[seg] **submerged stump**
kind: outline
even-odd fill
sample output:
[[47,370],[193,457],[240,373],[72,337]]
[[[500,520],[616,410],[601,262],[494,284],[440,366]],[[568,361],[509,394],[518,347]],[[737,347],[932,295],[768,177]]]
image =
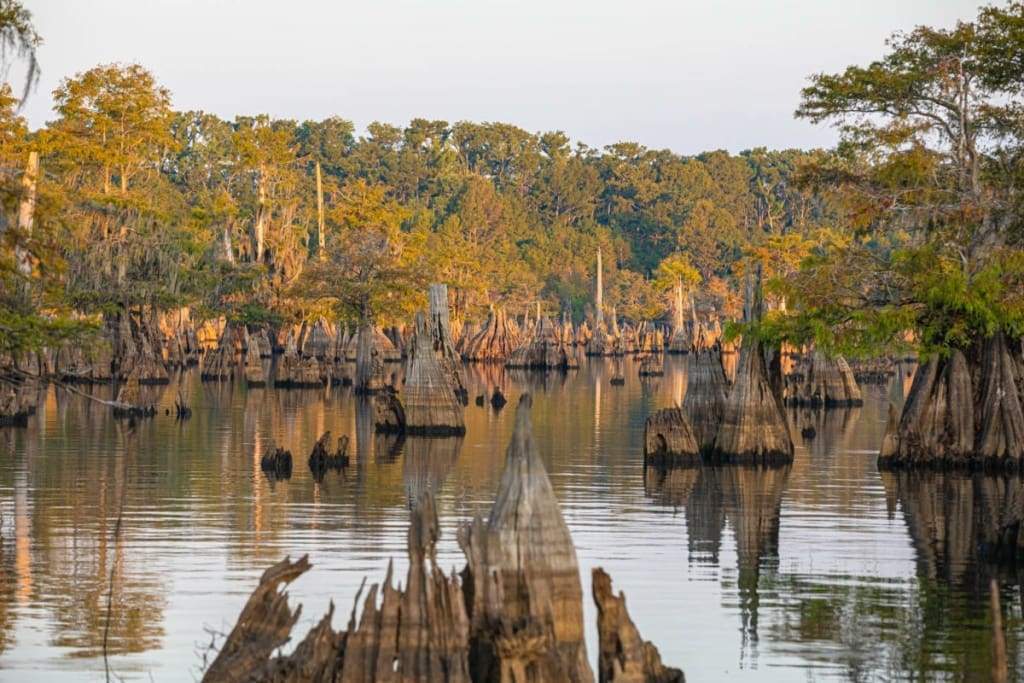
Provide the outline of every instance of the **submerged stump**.
[[684,411],[679,407],[659,410],[647,418],[644,431],[644,467],[685,467],[700,464],[700,451],[697,439]]
[[815,350],[812,354],[810,362],[802,381],[796,384],[790,395],[785,398],[788,405],[817,408],[850,407],[863,405],[863,399],[855,377],[849,365],[842,356],[828,358],[820,350]]
[[485,326],[466,343],[462,355],[467,361],[494,362],[504,363],[520,344],[520,336],[518,327],[513,319],[508,317],[503,308],[491,309]]
[[[258,680],[363,683],[394,681],[452,683],[592,683],[595,677],[587,661],[582,624],[582,590],[575,550],[532,436],[528,395],[519,404],[514,432],[491,513],[486,525],[479,518],[459,532],[459,542],[468,559],[464,571],[447,575],[437,566],[435,546],[440,534],[435,502],[428,489],[418,496],[412,508],[407,543],[409,566],[404,589],[393,585],[391,564],[382,585],[371,585],[364,600],[360,591],[345,631],[335,632],[331,625],[334,605],[288,656],[280,654],[301,612],[289,606],[287,594],[281,589],[311,567],[305,557],[294,563],[287,559],[265,572],[203,680],[251,681]],[[662,665],[655,646],[642,640],[626,611],[624,597],[612,595],[610,579],[600,569],[595,571],[594,596],[599,612],[601,682],[678,683],[683,672]]]
[[420,312],[416,317],[415,340],[407,371],[404,389],[405,433],[433,436],[450,436],[466,434],[462,403],[457,392],[465,390],[450,383],[450,378],[434,351],[435,335]]
[[769,381],[761,341],[751,341],[743,344],[735,380],[723,409],[721,422],[709,453],[709,459],[714,462],[775,465],[792,462],[794,449],[788,426],[778,398]]
[[711,450],[724,414],[728,393],[728,385],[719,347],[715,344],[707,347],[695,346],[689,358],[689,370],[687,380],[687,388],[682,407],[686,413],[701,451],[706,452]]
[[549,317],[543,316],[540,320],[536,331],[530,340],[519,347],[510,355],[506,363],[506,368],[535,369],[549,370],[553,369],[560,370],[575,369],[579,367],[579,362],[574,355],[571,349],[562,342],[557,331]]

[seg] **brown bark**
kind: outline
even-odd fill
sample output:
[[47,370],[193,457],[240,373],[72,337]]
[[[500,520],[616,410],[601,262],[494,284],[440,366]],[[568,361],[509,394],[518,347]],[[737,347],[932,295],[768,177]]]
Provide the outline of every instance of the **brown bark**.
[[503,309],[499,308],[491,310],[484,327],[466,343],[462,356],[469,361],[505,362],[520,343],[519,329],[514,320],[508,317]]
[[247,350],[245,360],[245,375],[247,386],[252,387],[262,387],[266,385],[266,379],[260,355],[259,343],[246,332],[246,342]]
[[697,439],[684,411],[678,407],[659,410],[647,418],[644,433],[644,467],[686,467],[700,464],[700,451]]
[[433,350],[451,389],[464,406],[468,401],[468,392],[466,388],[466,379],[461,356],[456,350],[452,335],[449,313],[447,286],[443,284],[429,284],[429,323],[428,330],[431,334]]
[[862,395],[852,371],[843,357],[828,358],[820,350],[814,350],[803,378],[786,398],[787,405],[827,408],[857,406],[863,405]]
[[582,592],[575,550],[532,435],[529,394],[523,395],[517,410],[515,426],[493,508],[485,526],[479,518],[460,532],[459,542],[467,558],[467,569],[463,571],[470,617],[470,671],[474,680],[524,683],[593,681],[593,675],[586,658],[582,619]]
[[534,369],[574,369],[579,367],[579,362],[569,347],[562,343],[552,322],[548,317],[544,315],[538,324],[536,332],[528,342],[522,344],[511,354],[506,362],[506,367],[511,368]]
[[593,597],[598,609],[598,632],[599,636],[598,683],[685,683],[685,676],[681,670],[663,665],[657,648],[651,643],[643,640],[628,614],[624,593],[616,595],[612,592],[611,578],[600,568],[595,568],[592,573],[592,582]]
[[769,382],[763,356],[762,345],[758,340],[743,345],[736,378],[724,407],[721,422],[709,455],[713,461],[753,464],[780,464],[793,462],[793,445],[786,420],[774,391]]
[[703,452],[711,449],[725,410],[728,392],[728,386],[718,345],[697,349],[690,358],[686,394],[682,405],[688,417],[699,447]]
[[235,359],[234,326],[227,324],[224,328],[216,348],[205,355],[202,362],[201,377],[202,381],[216,381],[232,379]]
[[415,345],[410,357],[404,385],[405,433],[438,436],[465,435],[465,425],[461,401],[457,397],[457,393],[434,350],[438,333],[431,330],[422,313],[417,313],[416,319]]
[[294,336],[290,335],[285,347],[285,352],[278,361],[275,382],[275,387],[292,388],[314,388],[323,386],[325,382],[325,374],[317,358],[303,358],[299,356],[296,342]]

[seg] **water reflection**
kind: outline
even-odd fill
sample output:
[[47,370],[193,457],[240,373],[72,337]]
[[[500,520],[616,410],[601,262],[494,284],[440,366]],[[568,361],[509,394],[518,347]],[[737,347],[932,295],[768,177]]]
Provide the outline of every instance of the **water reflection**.
[[[52,388],[26,429],[0,431],[0,677],[20,679],[42,669],[46,679],[93,680],[101,676],[107,593],[113,584],[110,639],[115,675],[128,680],[177,679],[199,662],[194,651],[204,626],[221,630],[235,616],[265,566],[309,551],[315,568],[291,590],[308,615],[323,614],[330,597],[346,604],[365,576],[380,578],[391,556],[403,562],[408,501],[423,488],[436,492],[444,535],[437,551],[446,567],[462,566],[453,531],[459,522],[490,509],[515,411],[471,403],[465,408],[467,435],[459,439],[405,439],[374,434],[372,405],[346,388],[306,390],[248,389],[242,381],[200,383],[193,369],[152,390],[158,417],[134,422],[113,420],[107,407]],[[1021,510],[1019,480],[966,478],[948,473],[882,478],[873,464],[891,399],[901,403],[906,371],[888,385],[866,387],[863,409],[789,412],[797,443],[795,462],[784,469],[704,467],[670,471],[642,470],[643,422],[651,411],[683,402],[688,358],[669,356],[661,379],[640,380],[636,360],[584,359],[579,370],[566,373],[509,372],[499,365],[467,367],[470,398],[500,389],[513,407],[521,392],[534,391],[534,433],[575,540],[584,573],[597,564],[607,567],[630,599],[630,611],[640,630],[659,643],[665,661],[682,666],[693,680],[841,680],[986,678],[987,594],[975,547]],[[350,466],[316,481],[305,464],[312,447],[325,431],[349,437]],[[999,570],[1013,671],[1018,679],[1022,594],[1014,568]],[[259,461],[271,442],[294,453],[293,477],[270,486]],[[194,411],[189,421],[167,416],[180,387]],[[806,425],[814,427],[814,438],[798,437]],[[115,387],[92,390],[109,400]],[[124,501],[121,534],[113,533]],[[626,383],[610,384],[617,371]]]
[[645,491],[656,503],[685,508],[688,533],[690,562],[718,565],[724,531],[728,525],[734,538],[737,563],[738,602],[741,621],[741,663],[756,666],[758,634],[759,585],[763,571],[774,578],[778,568],[779,533],[782,501],[791,466],[779,467],[745,466],[704,466],[663,470],[648,467],[645,473]]

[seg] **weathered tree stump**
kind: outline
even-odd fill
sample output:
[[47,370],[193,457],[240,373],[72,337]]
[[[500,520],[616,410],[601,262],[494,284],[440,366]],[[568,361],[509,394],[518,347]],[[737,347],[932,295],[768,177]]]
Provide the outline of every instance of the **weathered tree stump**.
[[643,640],[628,614],[624,593],[614,595],[611,578],[600,568],[594,568],[592,574],[592,590],[598,613],[599,652],[598,657],[598,683],[685,683],[685,676],[681,670],[663,665],[657,648],[651,642]]
[[644,431],[644,467],[686,467],[700,464],[700,449],[697,439],[684,411],[679,407],[659,410],[647,418]]
[[[356,335],[356,364],[354,382],[354,389],[357,394],[371,394],[381,391],[387,383],[384,352],[385,346],[377,334],[378,330],[375,326],[367,324],[360,327]],[[384,337],[393,350],[393,345]]]
[[467,342],[463,351],[463,356],[467,361],[496,362],[504,363],[520,344],[520,336],[518,327],[513,319],[509,318],[501,307],[490,311],[487,322],[481,330]]
[[346,434],[339,438],[336,450],[332,453],[327,450],[331,435],[331,431],[327,431],[320,438],[314,446],[308,460],[308,465],[314,480],[320,483],[328,470],[340,471],[349,465],[350,459],[346,454],[349,438]]
[[393,387],[387,386],[373,397],[374,428],[376,432],[387,434],[404,434],[406,430],[406,417],[404,407]]
[[[468,404],[468,392],[466,388],[466,378],[461,356],[456,350],[452,336],[449,312],[447,285],[434,283],[429,285],[429,323],[426,330],[432,335],[432,348],[451,389],[463,405]],[[420,332],[417,326],[416,335]]]
[[449,375],[444,369],[434,350],[437,336],[430,328],[421,312],[416,317],[415,338],[413,352],[410,357],[404,385],[405,433],[432,436],[452,436],[465,434],[465,425],[462,406],[456,387],[451,386]]
[[291,452],[284,449],[276,447],[271,443],[266,452],[261,459],[261,469],[267,476],[270,480],[283,480],[290,479],[292,472],[292,456]]
[[289,335],[284,353],[278,361],[275,382],[275,387],[290,388],[315,388],[324,386],[324,374],[317,358],[304,358],[300,357],[294,335]]
[[459,542],[469,562],[463,574],[469,599],[470,629],[470,670],[473,680],[530,682],[594,680],[586,657],[582,619],[582,593],[575,550],[532,435],[529,394],[522,397],[517,410],[515,427],[495,501],[486,525],[478,518],[459,533]]
[[774,465],[793,462],[793,445],[786,420],[775,392],[769,381],[765,365],[761,341],[748,341],[742,348],[736,378],[723,409],[721,421],[708,457],[715,462]]
[[259,345],[257,341],[246,332],[246,341],[247,347],[244,370],[246,382],[248,387],[262,387],[266,385],[266,379],[264,372]]
[[686,413],[701,451],[706,452],[711,450],[724,414],[728,393],[728,386],[719,348],[716,344],[709,347],[695,347],[690,357],[686,392],[683,403],[683,408]]
[[231,379],[233,375],[235,357],[234,334],[234,327],[228,323],[224,328],[215,350],[207,352],[202,361],[201,374],[201,381],[218,381]]
[[506,363],[506,368],[558,370],[575,369],[579,367],[579,362],[574,355],[571,348],[562,343],[552,322],[548,317],[544,315],[538,325],[537,330],[531,340],[518,347],[509,357]]
[[811,356],[810,362],[802,379],[786,397],[786,404],[801,407],[822,407],[826,408],[858,406],[863,405],[863,398],[851,368],[843,357],[828,358],[820,350],[815,350]]
[[113,407],[114,418],[146,418],[155,416],[156,410],[153,405],[144,405],[141,393],[141,384],[137,369],[124,383],[119,389]]
[[308,330],[302,339],[300,355],[304,358],[314,358],[320,361],[326,360],[332,357],[335,344],[333,337],[333,331],[324,318],[319,318]]

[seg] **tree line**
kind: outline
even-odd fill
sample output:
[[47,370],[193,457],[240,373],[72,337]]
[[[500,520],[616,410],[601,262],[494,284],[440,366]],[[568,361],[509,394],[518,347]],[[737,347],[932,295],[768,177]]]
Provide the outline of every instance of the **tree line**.
[[[796,116],[837,125],[841,142],[833,151],[747,149],[736,156],[720,150],[689,156],[625,141],[595,149],[559,131],[531,133],[508,123],[415,119],[402,127],[374,121],[361,134],[343,117],[305,122],[250,114],[227,120],[202,111],[175,111],[170,94],[141,64],[106,64],[65,78],[54,93],[54,119],[39,131],[29,131],[9,85],[0,90],[0,184],[3,198],[0,261],[0,350],[12,350],[79,333],[83,315],[188,306],[201,316],[225,316],[240,323],[293,322],[323,315],[333,320],[405,322],[422,306],[427,281],[448,283],[455,317],[477,319],[495,304],[519,314],[536,306],[580,320],[592,316],[596,253],[604,253],[605,305],[627,320],[672,319],[685,291],[695,293],[699,309],[727,318],[738,317],[741,282],[756,261],[767,274],[775,314],[767,316],[760,334],[862,351],[883,346],[909,330],[927,347],[942,350],[1000,330],[1017,337],[1024,327],[1020,214],[1024,17],[1021,2],[981,8],[977,18],[944,30],[925,27],[894,35],[882,59],[835,74],[816,74],[801,95]],[[30,56],[30,77],[36,73],[30,15],[0,17],[0,41]]]
[[[722,312],[733,305],[735,267],[745,250],[793,235],[802,239],[837,223],[837,214],[824,196],[797,183],[797,168],[824,152],[751,150],[735,156],[719,150],[689,157],[625,142],[597,149],[572,141],[562,132],[531,133],[510,124],[414,120],[404,127],[374,122],[359,136],[352,122],[338,117],[302,122],[257,115],[225,120],[203,111],[174,111],[170,94],[142,65],[107,64],[64,79],[54,94],[55,118],[39,131],[29,131],[9,87],[0,98],[0,161],[9,180],[7,237],[32,253],[34,275],[48,281],[48,299],[36,299],[24,314],[60,308],[91,314],[142,306],[164,310],[181,306],[247,323],[288,322],[324,315],[332,319],[409,320],[430,280],[449,283],[455,316],[477,318],[494,304],[522,312],[540,301],[548,312],[570,314],[577,322],[592,312],[596,251],[605,253],[606,304],[629,321],[667,316],[671,298],[663,293],[685,274],[688,288],[703,280],[704,305]],[[20,234],[11,219],[23,194],[18,183],[31,150],[40,154],[37,217],[32,233]],[[7,266],[3,293],[11,305],[21,287]]]

